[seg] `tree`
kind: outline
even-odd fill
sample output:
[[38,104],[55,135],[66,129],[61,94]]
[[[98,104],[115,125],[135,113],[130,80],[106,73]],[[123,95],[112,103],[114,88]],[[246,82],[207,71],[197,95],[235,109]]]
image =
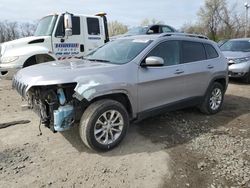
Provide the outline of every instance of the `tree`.
[[31,23],[28,22],[20,24],[21,36],[24,37],[32,36],[35,32],[37,25],[36,23]]
[[198,21],[194,24],[185,24],[182,29],[186,32],[197,33],[206,35],[211,39],[215,41],[232,38],[238,37],[242,37],[244,32],[244,19],[242,15],[237,10],[237,4],[235,4],[230,8],[226,0],[206,0],[204,6],[200,8],[199,12],[197,13],[198,17]]
[[199,20],[200,20],[202,25],[208,29],[207,31],[208,31],[207,35],[213,40],[217,40],[217,38],[216,38],[219,25],[222,23],[221,16],[224,9],[226,5],[226,1],[224,0],[206,0],[205,2],[205,6],[200,8],[199,12],[198,13]]
[[36,24],[34,23],[22,23],[6,21],[2,21],[1,23],[0,21],[0,43],[4,42],[9,41],[23,37],[25,37],[33,35],[36,27]]
[[125,25],[117,21],[112,21],[108,23],[109,34],[111,37],[117,35],[123,34],[127,32],[128,31],[128,27]]
[[156,24],[164,24],[164,22],[162,21],[157,20],[154,18],[150,20],[147,18],[146,18],[143,20],[142,21],[140,25],[142,26],[146,26]]

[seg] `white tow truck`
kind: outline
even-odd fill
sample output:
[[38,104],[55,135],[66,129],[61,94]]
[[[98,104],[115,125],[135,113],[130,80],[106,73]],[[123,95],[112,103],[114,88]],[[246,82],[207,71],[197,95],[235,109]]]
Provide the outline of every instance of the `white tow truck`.
[[65,13],[49,15],[41,19],[39,22],[34,36],[19,39],[3,43],[0,46],[0,79],[9,79],[20,69],[29,66],[45,62],[57,60],[61,60],[73,58],[81,58],[90,51],[100,46],[109,41],[106,13],[100,13],[95,15],[95,16],[71,14],[66,12]]

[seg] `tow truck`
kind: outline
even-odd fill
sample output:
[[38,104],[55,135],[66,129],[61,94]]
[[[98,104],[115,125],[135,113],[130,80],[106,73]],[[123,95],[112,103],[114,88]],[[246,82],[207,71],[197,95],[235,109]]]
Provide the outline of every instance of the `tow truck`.
[[16,72],[20,69],[30,66],[46,62],[57,60],[62,60],[74,58],[81,58],[92,50],[103,45],[104,44],[109,41],[109,38],[107,22],[106,13],[99,13],[93,16],[89,15],[79,15],[66,12],[67,13],[54,14],[43,17],[39,22],[36,30],[33,36],[19,39],[3,43],[0,46],[0,79],[11,79]]

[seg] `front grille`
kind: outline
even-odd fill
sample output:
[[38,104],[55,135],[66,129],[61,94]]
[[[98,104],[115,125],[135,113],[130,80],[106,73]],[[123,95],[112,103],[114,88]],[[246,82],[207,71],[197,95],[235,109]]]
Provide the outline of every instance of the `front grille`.
[[25,97],[26,90],[28,86],[29,85],[25,85],[25,84],[18,81],[17,79],[13,78],[12,85],[12,87],[16,89],[19,94],[23,97]]

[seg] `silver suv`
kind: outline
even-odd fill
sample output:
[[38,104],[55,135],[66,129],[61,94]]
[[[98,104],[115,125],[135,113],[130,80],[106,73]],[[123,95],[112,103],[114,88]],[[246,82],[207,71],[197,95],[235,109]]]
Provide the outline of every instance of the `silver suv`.
[[234,39],[228,40],[220,46],[221,51],[228,60],[229,70],[229,77],[239,78],[243,78],[243,79],[246,83],[250,83],[250,38],[243,38],[239,39]]
[[101,151],[110,150],[119,144],[127,133],[130,122],[148,117],[163,112],[191,106],[198,106],[205,114],[214,114],[220,111],[228,82],[228,68],[227,61],[220,51],[215,43],[202,36],[186,34],[169,33],[167,34],[125,37],[111,42],[93,51],[83,60],[58,61],[37,65],[20,70],[13,79],[13,87],[29,102],[30,108],[34,109],[39,115],[43,124],[54,132],[67,130],[74,125],[79,125],[79,130],[82,140],[89,148]]

